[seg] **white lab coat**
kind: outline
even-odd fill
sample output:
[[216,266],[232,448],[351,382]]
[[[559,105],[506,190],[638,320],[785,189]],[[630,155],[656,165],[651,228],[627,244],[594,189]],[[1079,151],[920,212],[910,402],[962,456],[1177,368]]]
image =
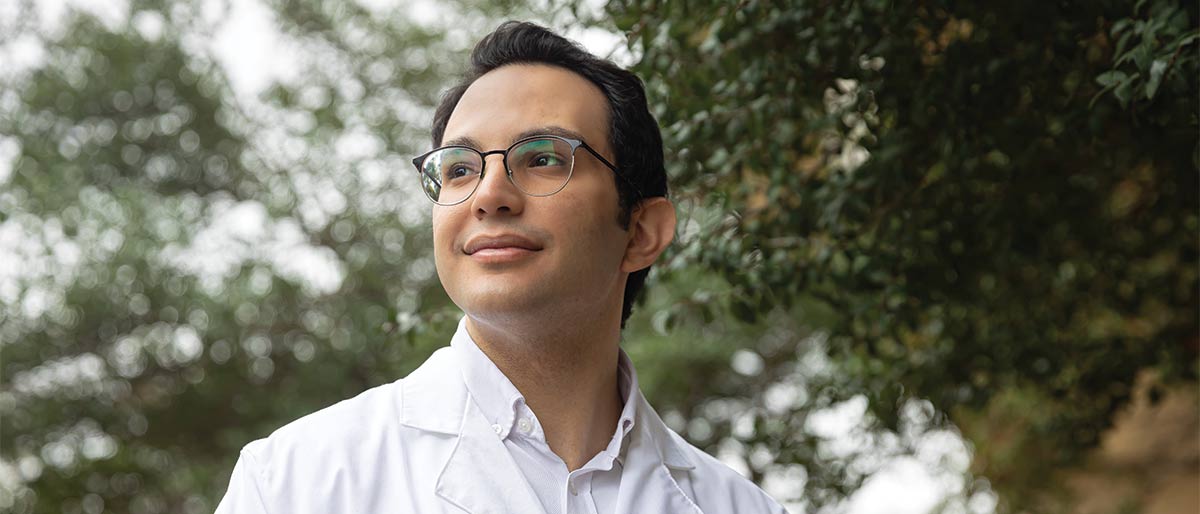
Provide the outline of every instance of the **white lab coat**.
[[[545,513],[540,503],[503,444],[469,396],[455,353],[442,347],[408,377],[368,391],[290,423],[265,438],[249,443],[242,451],[217,514],[358,514],[391,513],[456,514]],[[785,513],[784,509],[751,482],[672,432],[647,403],[640,391],[632,391],[631,400],[640,402],[624,463],[616,509],[616,514]]]

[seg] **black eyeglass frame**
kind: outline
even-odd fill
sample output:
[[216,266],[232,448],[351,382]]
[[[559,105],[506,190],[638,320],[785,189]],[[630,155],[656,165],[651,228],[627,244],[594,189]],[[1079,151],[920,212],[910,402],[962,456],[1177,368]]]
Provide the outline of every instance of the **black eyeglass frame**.
[[[524,194],[535,197],[545,197],[553,195],[564,189],[573,175],[576,150],[581,147],[585,149],[620,178],[626,181],[641,199],[641,194],[637,187],[610,162],[584,141],[568,137],[546,134],[548,135],[535,135],[518,140],[503,150],[492,150],[483,152],[471,147],[462,145],[452,145],[436,148],[412,159],[420,180],[426,177],[438,184],[439,190],[442,186],[441,182],[437,177],[431,176],[425,171],[423,165],[425,160],[432,154],[449,149],[461,149],[473,152],[480,156],[481,169],[473,189],[460,200],[450,203],[443,203],[433,198],[423,185],[424,195],[437,205],[450,206],[461,204],[471,197],[485,178],[486,170],[486,158],[491,155],[501,154],[506,175],[510,182],[515,187]],[[509,153],[517,147],[528,142],[543,139],[553,139],[565,142],[571,147],[572,165],[567,177],[559,188],[552,192],[543,194],[532,194],[525,191],[513,178],[513,172],[507,160]]]

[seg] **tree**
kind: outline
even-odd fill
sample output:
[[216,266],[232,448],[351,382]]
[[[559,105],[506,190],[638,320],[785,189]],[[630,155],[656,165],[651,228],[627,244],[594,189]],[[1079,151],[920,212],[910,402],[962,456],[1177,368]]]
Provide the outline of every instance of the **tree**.
[[398,10],[374,13],[352,3],[287,2],[269,5],[295,52],[279,52],[310,72],[268,90],[261,100],[236,98],[222,69],[205,46],[226,19],[204,10],[212,3],[133,1],[128,17],[99,18],[69,9],[58,32],[42,33],[31,2],[18,3],[12,38],[45,51],[45,63],[5,76],[0,128],[6,158],[15,154],[11,171],[0,176],[0,226],[5,236],[0,304],[0,347],[3,351],[0,432],[0,508],[10,512],[204,512],[216,507],[240,447],[299,416],[407,374],[452,332],[457,315],[433,277],[424,199],[409,176],[407,157],[426,145],[428,112],[455,69],[437,65],[442,61],[464,62],[464,33],[491,25],[489,11],[466,5],[455,25],[414,21]]
[[[690,237],[674,252],[679,264],[656,276],[699,301],[678,304],[669,311],[684,324],[731,315],[750,325],[778,322],[762,313],[780,313],[796,325],[827,332],[829,355],[839,372],[837,397],[864,396],[882,434],[900,429],[912,399],[929,399],[942,422],[956,422],[976,447],[975,473],[990,478],[1011,511],[1038,507],[1040,493],[1054,489],[1053,473],[1092,448],[1118,408],[1127,403],[1136,374],[1152,368],[1164,383],[1197,381],[1198,106],[1197,5],[1170,1],[1056,3],[732,2],[658,2],[633,0],[608,4],[617,29],[627,32],[664,130],[676,200],[697,205]],[[758,408],[759,431],[739,439],[779,453],[757,471],[798,462],[813,476],[827,472],[804,451],[806,419],[819,402],[800,405],[779,416]],[[768,370],[742,383],[745,391],[763,391],[795,362],[767,356]],[[835,468],[827,479],[855,487],[856,474]],[[829,480],[808,480],[808,498],[822,498]],[[694,277],[713,271],[727,282],[715,290]],[[714,448],[729,431],[706,438]],[[803,346],[803,329],[787,348]],[[1010,460],[1009,451],[1035,458]]]
[[[616,2],[605,7],[630,44],[664,130],[681,222],[678,245],[656,271],[622,343],[636,363],[642,388],[672,426],[808,511],[834,508],[878,468],[879,455],[912,453],[924,434],[961,430],[975,445],[975,475],[990,479],[1016,509],[1038,506],[1021,500],[1048,487],[1043,477],[1085,451],[1126,397],[1132,374],[1152,367],[1164,382],[1196,382],[1196,7],[1158,1],[1143,4],[899,6],[882,3],[688,3]],[[428,113],[476,37],[506,18],[531,12],[522,3],[455,2],[423,14],[346,2],[269,1],[297,71],[255,99],[239,97],[206,46],[230,15],[219,3],[138,0],[124,17],[70,13],[58,30],[42,34],[30,2],[19,3],[7,40],[45,49],[45,63],[3,75],[0,118],[0,507],[17,512],[204,512],[216,506],[240,446],[303,414],[405,375],[450,335],[458,314],[433,280],[425,202],[408,174],[408,157],[426,147]],[[842,428],[823,426],[829,410],[870,412],[866,428],[853,428],[854,449],[839,446]],[[946,507],[960,507],[989,485],[966,481]]]

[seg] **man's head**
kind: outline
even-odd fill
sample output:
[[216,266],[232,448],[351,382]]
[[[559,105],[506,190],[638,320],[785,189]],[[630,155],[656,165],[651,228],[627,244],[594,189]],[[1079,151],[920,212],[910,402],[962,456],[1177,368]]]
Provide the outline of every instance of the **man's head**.
[[[471,56],[471,67],[461,83],[446,93],[434,116],[432,135],[434,148],[458,143],[482,152],[505,149],[525,135],[558,133],[582,141],[587,147],[575,150],[574,170],[565,189],[549,197],[526,196],[505,176],[501,156],[487,156],[480,187],[463,204],[434,207],[435,253],[442,282],[451,296],[464,310],[480,309],[494,312],[497,306],[486,302],[531,301],[525,308],[539,308],[529,286],[546,289],[541,301],[563,301],[553,294],[568,286],[587,286],[596,297],[608,297],[618,277],[629,276],[615,296],[622,300],[621,325],[643,285],[649,266],[669,241],[674,225],[674,213],[666,199],[667,189],[660,132],[653,116],[649,113],[642,84],[636,76],[592,55],[575,44],[534,24],[507,22],[478,43]],[[539,250],[507,256],[498,260],[470,253],[483,237],[500,234],[513,235]],[[616,171],[607,168],[605,160],[615,165]],[[570,278],[575,284],[556,283]],[[670,226],[662,233],[668,216]]]

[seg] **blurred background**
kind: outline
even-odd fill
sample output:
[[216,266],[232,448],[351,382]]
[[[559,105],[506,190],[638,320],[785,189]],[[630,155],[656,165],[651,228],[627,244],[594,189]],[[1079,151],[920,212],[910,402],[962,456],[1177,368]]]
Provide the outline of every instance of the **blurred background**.
[[0,0],[0,511],[18,513],[205,513],[215,508],[241,446],[300,416],[407,374],[447,341],[460,314],[440,290],[430,252],[429,204],[419,191],[408,159],[429,148],[428,125],[438,95],[463,71],[470,46],[506,18],[540,21],[640,74],[661,125],[680,224],[677,241],[658,266],[624,337],[646,394],[672,428],[762,485],[795,513],[1196,513],[1200,507],[1200,417],[1197,397],[1200,224],[1200,36],[1197,3],[1156,0],[1071,2],[709,1],[522,2],[370,0]]

